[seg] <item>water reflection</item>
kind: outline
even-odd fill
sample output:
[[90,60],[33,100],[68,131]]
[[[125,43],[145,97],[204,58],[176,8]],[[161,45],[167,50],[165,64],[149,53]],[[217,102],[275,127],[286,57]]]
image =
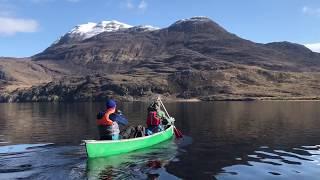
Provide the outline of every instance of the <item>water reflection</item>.
[[[178,113],[174,115],[179,119],[184,119],[177,122],[184,132],[192,136],[194,143],[190,146],[186,147],[187,155],[178,156],[180,161],[169,165],[167,170],[179,177],[187,179],[208,179],[214,177],[218,174],[220,178],[224,177],[222,173],[224,168],[239,164],[237,158],[241,158],[243,164],[248,164],[250,160],[248,158],[255,155],[255,151],[259,150],[262,147],[267,147],[274,150],[283,150],[287,152],[291,152],[293,148],[305,145],[315,145],[320,144],[320,125],[318,117],[320,117],[319,102],[221,102],[216,103],[195,103],[181,104]],[[305,173],[311,173],[314,180],[317,179],[319,173],[309,172],[306,167]],[[276,173],[271,174],[273,178],[278,177]],[[263,171],[265,167],[259,166],[259,170]],[[259,171],[255,176],[260,177]],[[254,168],[250,165],[248,169]],[[286,162],[290,163],[290,159]],[[296,166],[303,166],[304,164]],[[287,174],[285,172],[280,174]]]
[[[292,179],[318,179],[319,175],[320,133],[320,102],[215,102],[211,103],[202,102],[198,103],[166,103],[167,110],[177,119],[176,124],[183,133],[192,137],[192,143],[182,147],[174,142],[167,142],[151,149],[114,157],[91,160],[87,161],[84,147],[79,145],[83,139],[97,139],[97,131],[95,123],[95,114],[105,105],[101,103],[60,103],[56,104],[48,103],[0,104],[0,148],[0,178],[5,177],[19,178],[28,177],[35,179],[51,179],[56,177],[66,179],[109,178],[107,177],[136,179],[147,178],[172,179],[178,178],[187,179]],[[147,103],[133,102],[118,105],[129,118],[130,125],[145,124]],[[24,145],[28,146],[35,143],[54,143],[54,146],[46,146],[33,149],[29,147],[23,150]],[[22,148],[23,153],[13,153],[3,152],[9,148]]]
[[171,162],[177,161],[176,156],[178,152],[178,147],[175,141],[170,140],[157,145],[150,148],[137,151],[127,154],[120,155],[103,158],[88,159],[87,163],[88,179],[106,179],[110,178],[123,179],[154,179],[158,178],[165,179],[179,179],[166,171],[166,166]]
[[[95,121],[96,113],[104,107],[104,103],[23,103],[19,104],[0,104],[0,142],[9,144],[32,143],[42,143],[47,142],[59,144],[74,145],[80,144],[83,139],[97,139],[98,135]],[[119,107],[129,118],[129,123],[133,125],[141,124],[145,124],[147,104],[138,102],[133,105],[132,103],[124,103],[126,104],[119,103]]]
[[94,125],[94,118],[95,113],[93,113],[94,105],[90,104],[86,104],[86,106],[79,104],[67,104],[35,103],[23,103],[21,104],[0,104],[0,131],[3,136],[4,140],[8,142],[8,144],[33,143],[43,143],[45,142],[67,144],[78,144],[80,137],[84,138],[95,133],[96,129]]

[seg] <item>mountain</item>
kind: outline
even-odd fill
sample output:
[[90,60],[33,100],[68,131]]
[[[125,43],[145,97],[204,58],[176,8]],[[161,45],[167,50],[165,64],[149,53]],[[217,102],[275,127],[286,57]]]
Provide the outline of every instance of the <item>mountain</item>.
[[[177,55],[177,51],[182,51],[192,53],[196,56],[200,55],[215,59],[239,64],[254,65],[273,70],[311,71],[315,71],[319,70],[319,54],[313,52],[301,45],[284,42],[264,44],[260,44],[245,40],[235,35],[228,32],[210,19],[203,17],[195,17],[188,19],[180,20],[165,28],[157,30],[147,31],[136,31],[135,28],[127,28],[104,32],[83,40],[70,43],[63,41],[48,48],[43,52],[34,56],[33,60],[64,60],[74,64],[81,64],[90,65],[100,63],[109,65],[124,61],[125,62],[131,62],[157,58],[162,59]],[[64,36],[69,37],[69,32]]]
[[169,99],[184,98],[196,98],[204,100],[265,99],[302,98],[319,97],[319,82],[320,54],[313,52],[302,45],[286,42],[275,42],[266,44],[256,43],[242,38],[229,32],[218,24],[206,17],[193,17],[188,19],[179,20],[167,27],[161,29],[150,26],[133,26],[116,21],[103,21],[99,23],[89,23],[77,26],[63,36],[44,51],[31,57],[28,62],[42,68],[52,77],[45,82],[36,84],[32,87],[6,92],[6,96],[2,96],[3,101],[38,101],[57,100],[61,101],[70,100],[102,100],[109,96],[130,100],[135,99],[146,99],[156,94],[161,94]]
[[72,30],[67,33],[55,42],[54,45],[58,44],[71,43],[78,42],[92,37],[103,32],[111,32],[118,31],[118,30],[130,28],[131,26],[127,24],[121,23],[117,21],[103,21],[99,23],[94,23],[90,22],[88,23],[75,26]]
[[73,43],[82,41],[86,39],[88,39],[94,36],[104,32],[113,32],[130,29],[132,30],[139,31],[148,31],[155,30],[158,28],[149,25],[141,26],[134,26],[136,27],[114,20],[110,20],[112,21],[102,21],[98,23],[89,22],[89,23],[78,25],[61,37],[55,42],[54,41],[53,45],[56,45],[68,43]]

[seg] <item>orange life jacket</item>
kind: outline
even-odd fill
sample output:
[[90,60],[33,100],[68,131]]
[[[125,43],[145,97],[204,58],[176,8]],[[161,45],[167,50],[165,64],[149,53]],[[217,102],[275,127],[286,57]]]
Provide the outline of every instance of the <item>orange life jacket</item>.
[[109,119],[109,115],[115,112],[115,108],[110,108],[108,109],[107,109],[104,115],[101,119],[97,119],[97,125],[111,126],[113,125],[113,121]]

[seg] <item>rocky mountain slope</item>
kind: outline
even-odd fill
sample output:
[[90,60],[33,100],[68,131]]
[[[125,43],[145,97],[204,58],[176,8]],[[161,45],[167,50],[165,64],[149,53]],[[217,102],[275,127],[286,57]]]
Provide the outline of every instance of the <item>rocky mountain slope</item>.
[[[32,56],[30,60],[23,61],[24,65],[32,64],[35,68],[34,73],[41,77],[34,76],[38,83],[32,82],[20,88],[8,91],[4,83],[0,101],[58,101],[101,100],[111,96],[128,100],[140,99],[146,99],[157,94],[161,94],[169,99],[184,98],[196,98],[204,100],[238,100],[261,99],[317,99],[320,94],[319,72],[320,66],[320,54],[316,53],[301,45],[288,42],[278,42],[262,44],[243,39],[227,31],[209,18],[203,17],[195,17],[188,19],[180,20],[165,28],[159,29],[148,26],[132,26],[115,21],[104,21],[98,24],[92,23],[77,26],[41,53]],[[20,74],[6,69],[2,64],[8,61],[0,61],[0,67],[6,76]],[[3,79],[5,83],[15,84],[13,80]],[[20,83],[25,81],[14,78]]]

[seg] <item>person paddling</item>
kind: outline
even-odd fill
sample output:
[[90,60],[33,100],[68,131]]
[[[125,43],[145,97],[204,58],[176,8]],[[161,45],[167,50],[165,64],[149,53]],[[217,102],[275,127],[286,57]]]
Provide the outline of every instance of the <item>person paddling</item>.
[[[128,121],[124,118],[116,113],[116,103],[114,100],[110,99],[106,101],[106,110],[104,111],[99,112],[97,116],[97,123],[99,131],[100,139],[101,140],[118,140],[119,138],[119,134],[120,132],[118,123],[119,121],[126,122],[125,125]],[[117,123],[117,119],[119,120]]]
[[161,119],[157,116],[157,112],[155,111],[152,111],[148,112],[147,120],[146,122],[147,126],[147,130],[146,134],[150,135],[152,134],[163,130],[163,127],[161,125]]
[[150,135],[152,134],[163,130],[162,122],[165,121],[166,121],[167,118],[165,114],[161,109],[160,106],[160,102],[157,100],[156,100],[149,106],[147,110],[148,110],[147,120],[146,122],[147,126],[147,130],[146,134]]
[[149,105],[148,110],[147,108],[148,113],[154,111],[156,112],[157,117],[158,117],[162,120],[166,120],[170,118],[165,114],[165,112],[161,110],[161,104],[159,99],[158,99],[156,100]]

